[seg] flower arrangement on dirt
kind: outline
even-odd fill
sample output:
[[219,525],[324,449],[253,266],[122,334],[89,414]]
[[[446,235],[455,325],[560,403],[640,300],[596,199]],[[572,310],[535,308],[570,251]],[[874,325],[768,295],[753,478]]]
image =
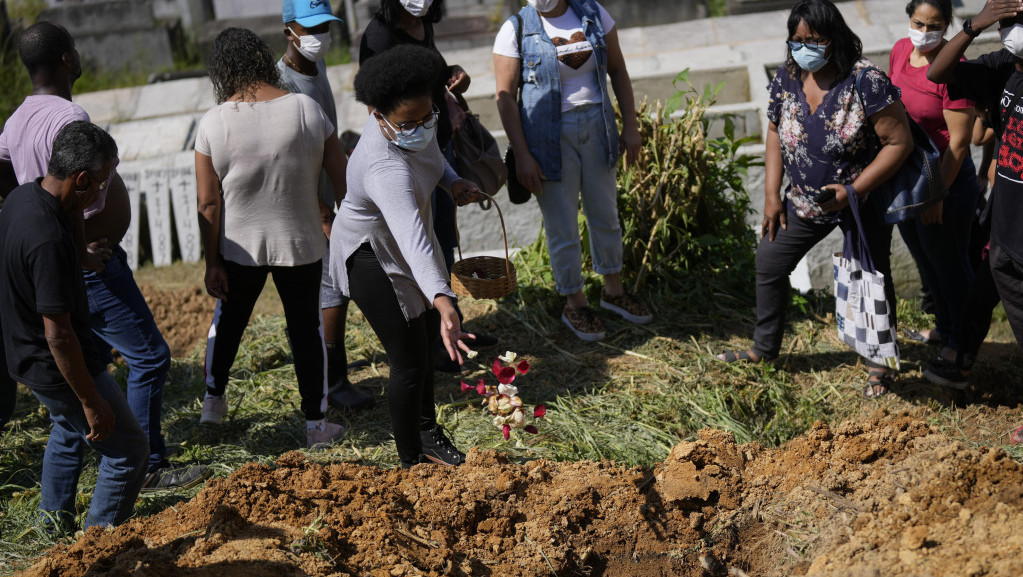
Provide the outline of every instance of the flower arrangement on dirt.
[[[516,363],[517,357],[516,353],[509,351],[503,355],[496,357],[490,368],[499,383],[495,385],[488,385],[485,378],[480,378],[475,386],[470,385],[463,381],[460,383],[462,392],[473,390],[484,397],[483,404],[492,417],[494,425],[501,430],[505,440],[509,440],[511,430],[520,428],[529,433],[535,434],[539,432],[535,425],[525,423],[528,409],[518,395],[518,388],[512,384],[518,375],[526,375],[530,369],[528,361],[522,360]],[[545,416],[546,408],[541,404],[533,407],[532,413],[534,421]]]

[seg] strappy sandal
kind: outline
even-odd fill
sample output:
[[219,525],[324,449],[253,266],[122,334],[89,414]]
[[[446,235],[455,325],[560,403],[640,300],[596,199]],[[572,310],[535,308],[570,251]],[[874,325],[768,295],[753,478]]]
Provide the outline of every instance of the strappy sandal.
[[[878,369],[873,369],[868,372],[868,379],[862,392],[862,396],[867,399],[873,399],[883,396],[891,391],[895,381],[894,376],[890,372]],[[876,387],[882,387],[882,391],[876,391]]]
[[764,359],[754,359],[751,355],[749,350],[743,350],[739,351],[729,350],[714,356],[714,358],[720,362],[729,363],[756,363]]
[[920,331],[909,329],[904,329],[903,332],[904,336],[910,340],[913,341],[929,345],[938,345],[943,343],[943,339],[932,336],[938,331],[934,330],[927,336],[924,336]]

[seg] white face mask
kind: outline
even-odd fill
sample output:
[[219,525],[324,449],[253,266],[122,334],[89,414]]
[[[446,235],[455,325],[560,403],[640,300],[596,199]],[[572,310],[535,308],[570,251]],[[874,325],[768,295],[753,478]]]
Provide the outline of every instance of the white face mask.
[[1008,28],[1003,28],[999,30],[1004,48],[1017,57],[1023,57],[1023,24],[1018,23]]
[[527,0],[528,4],[535,8],[538,12],[543,13],[553,11],[558,5],[560,0]]
[[938,47],[943,39],[943,31],[937,31],[925,32],[911,28],[910,27],[908,36],[915,47],[921,52],[929,52]]
[[323,59],[330,48],[331,44],[330,34],[326,33],[311,35],[299,36],[289,27],[289,31],[291,31],[293,39],[298,39],[300,43],[295,45],[300,54],[309,61],[317,62]]
[[422,17],[427,13],[431,6],[433,0],[400,0],[401,3],[405,10],[417,18]]

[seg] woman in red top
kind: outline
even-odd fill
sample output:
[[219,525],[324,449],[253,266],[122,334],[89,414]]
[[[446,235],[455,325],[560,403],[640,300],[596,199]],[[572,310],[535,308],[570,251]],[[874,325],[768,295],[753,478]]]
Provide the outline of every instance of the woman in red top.
[[901,89],[903,102],[910,117],[924,129],[942,152],[941,174],[950,191],[945,200],[917,219],[899,223],[899,231],[918,266],[924,284],[930,289],[935,301],[936,329],[922,335],[924,340],[940,342],[944,347],[935,362],[954,361],[958,347],[957,336],[959,320],[974,275],[968,252],[971,222],[981,193],[969,149],[975,104],[968,100],[950,100],[946,85],[932,82],[926,76],[930,64],[945,43],[944,35],[952,19],[952,0],[911,0],[906,9],[909,19],[909,37],[899,40],[891,51],[889,73],[892,82]]

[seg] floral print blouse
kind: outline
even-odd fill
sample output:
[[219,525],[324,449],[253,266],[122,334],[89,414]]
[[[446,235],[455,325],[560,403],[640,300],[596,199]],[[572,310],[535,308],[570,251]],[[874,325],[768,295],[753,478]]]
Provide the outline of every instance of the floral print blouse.
[[777,126],[781,143],[783,168],[791,183],[785,195],[799,217],[822,224],[839,222],[841,213],[825,213],[816,201],[827,184],[851,184],[872,160],[868,146],[868,131],[873,132],[869,117],[901,99],[901,92],[884,73],[874,70],[866,72],[861,85],[863,101],[857,94],[855,80],[859,70],[873,65],[869,60],[860,59],[849,76],[835,81],[816,110],[812,114],[802,87],[801,70],[797,67],[780,66],[768,86],[769,96],[767,118]]

